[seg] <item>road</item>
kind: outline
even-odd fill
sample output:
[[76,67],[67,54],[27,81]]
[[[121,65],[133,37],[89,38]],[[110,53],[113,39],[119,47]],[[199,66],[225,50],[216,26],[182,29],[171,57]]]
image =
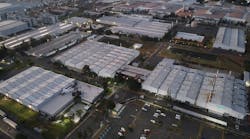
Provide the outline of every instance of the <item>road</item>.
[[167,47],[165,46],[168,46],[166,42],[162,42],[158,44],[160,45],[159,46],[147,59],[143,62],[143,66],[145,66],[149,64],[150,64],[151,59],[152,60],[159,55],[160,52],[165,48]]
[[0,139],[11,139],[11,138],[2,132],[0,130]]
[[12,139],[15,139],[15,137],[17,133],[17,131],[7,124],[1,119],[0,120],[0,133],[1,131],[3,135],[4,133],[3,137],[4,135],[7,136]]

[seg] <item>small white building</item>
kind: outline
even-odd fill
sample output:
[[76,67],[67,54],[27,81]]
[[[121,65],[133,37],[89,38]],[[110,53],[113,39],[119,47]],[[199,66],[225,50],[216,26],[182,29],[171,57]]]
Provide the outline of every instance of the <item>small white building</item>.
[[177,32],[176,37],[175,35],[175,39],[183,40],[181,39],[186,40],[194,41],[202,43],[203,42],[205,37],[197,34],[182,32]]

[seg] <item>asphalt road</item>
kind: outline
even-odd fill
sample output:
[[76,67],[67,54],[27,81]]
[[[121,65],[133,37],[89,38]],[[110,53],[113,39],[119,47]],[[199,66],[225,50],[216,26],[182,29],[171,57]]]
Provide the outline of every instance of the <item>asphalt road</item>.
[[[122,126],[127,130],[125,133],[125,138],[130,139],[134,139],[139,138],[142,134],[144,129],[150,129],[151,133],[147,137],[150,139],[179,139],[195,139],[199,138],[212,139],[225,139],[229,138],[236,139],[243,139],[247,137],[245,137],[230,133],[228,133],[221,129],[215,127],[211,127],[211,126],[192,118],[182,115],[184,114],[178,113],[182,116],[181,120],[175,120],[175,116],[177,112],[162,110],[161,111],[166,114],[166,117],[160,116],[157,118],[153,117],[153,113],[154,114],[158,108],[154,106],[147,107],[140,101],[135,101],[127,104],[126,107],[120,116],[120,119],[113,119],[111,123],[111,129],[105,138],[108,139],[119,139],[118,132]],[[129,131],[128,125],[133,125],[133,131]],[[142,111],[141,109],[144,105],[148,111],[146,112]],[[151,119],[156,120],[156,125],[150,122]],[[172,124],[176,124],[178,126],[173,128]]]
[[0,139],[12,139],[6,135],[0,131]]

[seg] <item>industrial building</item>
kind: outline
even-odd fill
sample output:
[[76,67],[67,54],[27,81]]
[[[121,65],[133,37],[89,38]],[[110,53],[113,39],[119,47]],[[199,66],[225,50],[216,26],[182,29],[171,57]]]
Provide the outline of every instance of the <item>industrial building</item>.
[[18,33],[19,32],[24,31],[28,29],[29,29],[28,24],[25,22],[13,20],[7,20],[0,22],[0,36],[7,36]]
[[29,56],[30,55],[37,57],[47,57],[53,55],[59,51],[61,51],[67,48],[72,46],[78,42],[81,38],[88,36],[88,34],[87,33],[83,34],[81,33],[71,32],[62,36],[60,36],[54,39],[49,42],[43,44],[36,47],[31,48],[30,50],[26,52]]
[[213,46],[215,48],[221,48],[221,49],[237,51],[237,52],[244,53],[245,51],[245,44],[246,38],[244,30],[235,28],[221,27],[220,27],[217,33],[216,39]]
[[6,18],[6,14],[10,12],[19,10],[21,8],[19,6],[11,4],[12,3],[0,3],[0,20],[6,20],[7,16]]
[[146,80],[149,75],[150,75],[151,71],[141,68],[129,65],[126,65],[122,67],[116,72],[118,73],[122,75],[123,75],[134,78],[135,79],[142,80]]
[[13,5],[10,3],[0,3],[0,12],[4,12],[3,13],[6,11],[14,10],[15,9]]
[[26,33],[21,34],[10,38],[4,41],[0,42],[0,47],[1,45],[9,49],[15,49],[19,46],[25,42],[29,42],[31,38],[36,39],[40,39],[47,35],[59,35],[72,29],[76,27],[74,26],[76,25],[63,23],[59,23],[54,25],[42,27],[38,29],[33,30]]
[[126,16],[124,15],[122,16],[117,17],[113,16],[105,16],[98,19],[97,18],[97,22],[104,24],[112,25],[111,30],[114,33],[131,34],[135,34],[141,36],[147,36],[147,37],[160,39],[164,37],[167,32],[172,28],[172,24],[167,23],[163,23],[155,21],[152,21],[152,19],[143,17],[141,16]]
[[[54,117],[62,111],[68,106],[70,105],[73,100],[72,93],[80,88],[75,86],[81,86],[82,83],[71,78],[43,69],[39,67],[32,67],[12,77],[11,78],[0,83],[0,93],[32,109],[50,117]],[[86,91],[88,95],[89,94],[88,90],[92,90],[90,89],[84,90],[83,95]]]
[[100,97],[104,90],[103,88],[100,88],[86,83],[82,82],[78,82],[77,85],[78,85],[77,87],[80,92],[82,92],[80,97],[81,97],[82,102],[83,102],[90,105],[95,103]]
[[59,55],[54,58],[55,61],[59,61],[70,69],[78,72],[82,72],[82,70],[85,66],[89,66],[90,70],[102,77],[114,77],[115,73],[119,69],[124,65],[129,64],[135,58],[139,55],[139,51],[118,46],[89,40],[76,46]]
[[149,77],[142,84],[143,89],[161,96],[169,96],[173,99],[184,103],[188,103],[195,106],[206,109],[210,112],[215,113],[221,115],[231,116],[239,119],[243,119],[247,114],[248,109],[247,106],[248,105],[247,98],[246,90],[244,81],[237,79],[231,75],[226,74],[217,72],[217,73],[204,72],[200,70],[189,68],[179,65],[174,65],[174,60],[170,59],[163,59],[151,73]]
[[202,43],[203,42],[205,37],[203,36],[201,36],[197,34],[182,32],[177,32],[177,33],[174,39],[179,40],[184,40],[197,42]]
[[218,24],[221,19],[227,14],[227,11],[222,9],[223,8],[213,7],[196,7],[194,13],[193,12],[192,16],[195,20],[196,21],[203,23],[216,24]]

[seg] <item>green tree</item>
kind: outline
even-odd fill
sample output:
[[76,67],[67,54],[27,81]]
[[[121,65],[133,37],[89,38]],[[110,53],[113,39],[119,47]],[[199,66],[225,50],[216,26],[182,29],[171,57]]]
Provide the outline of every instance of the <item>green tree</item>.
[[107,108],[112,110],[113,109],[115,108],[116,104],[113,102],[115,101],[109,100],[107,102]]
[[137,80],[129,78],[127,82],[129,88],[133,90],[137,90],[136,91],[140,89],[141,87],[141,85]]
[[25,135],[21,133],[18,133],[15,137],[15,139],[26,139],[29,138]]

